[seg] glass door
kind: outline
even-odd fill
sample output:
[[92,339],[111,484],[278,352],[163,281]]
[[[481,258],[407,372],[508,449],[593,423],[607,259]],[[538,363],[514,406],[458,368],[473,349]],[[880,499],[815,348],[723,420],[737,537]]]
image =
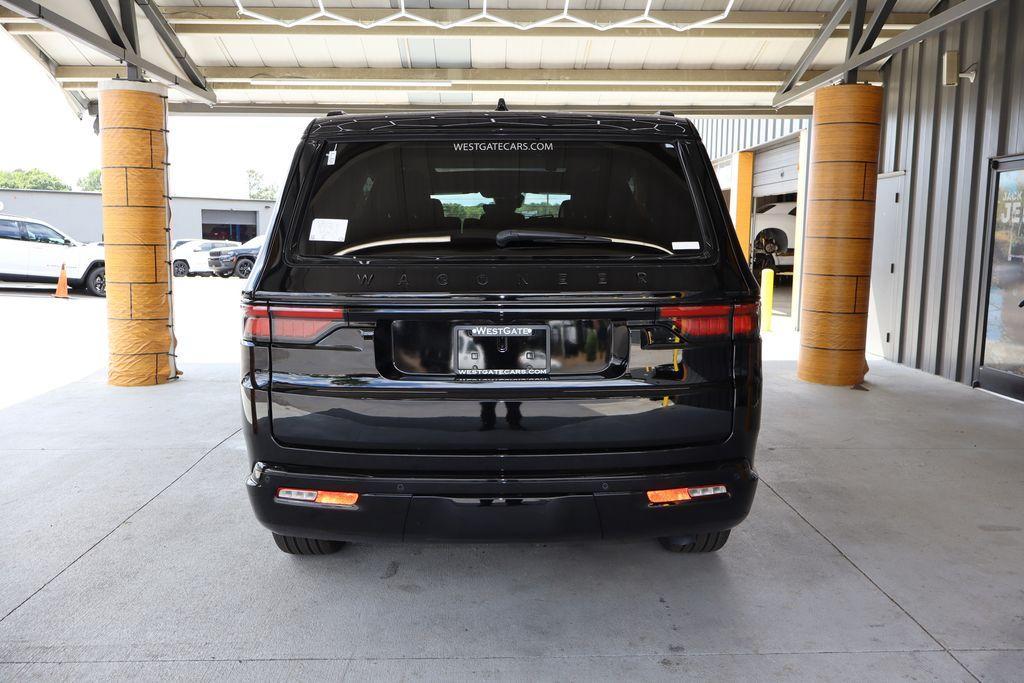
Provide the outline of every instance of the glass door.
[[986,314],[979,381],[981,387],[1020,399],[1024,399],[1024,156],[995,161],[993,168],[990,225],[991,239]]

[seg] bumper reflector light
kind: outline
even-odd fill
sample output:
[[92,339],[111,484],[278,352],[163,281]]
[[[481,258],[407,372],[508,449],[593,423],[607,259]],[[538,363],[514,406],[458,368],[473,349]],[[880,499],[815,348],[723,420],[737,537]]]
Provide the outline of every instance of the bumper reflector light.
[[351,507],[355,505],[359,497],[359,493],[288,488],[278,488],[277,497],[281,499],[295,501],[337,506]]
[[671,489],[648,491],[647,496],[651,504],[667,504],[687,501],[692,499],[726,494],[728,489],[723,485],[708,485],[710,486],[688,487]]

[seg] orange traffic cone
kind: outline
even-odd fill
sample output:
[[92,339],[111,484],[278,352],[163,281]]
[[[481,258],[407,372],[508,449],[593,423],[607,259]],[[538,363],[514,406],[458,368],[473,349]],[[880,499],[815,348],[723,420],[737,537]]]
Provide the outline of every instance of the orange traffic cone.
[[57,284],[56,290],[53,296],[57,298],[62,298],[66,299],[69,298],[67,277],[65,264],[62,264]]

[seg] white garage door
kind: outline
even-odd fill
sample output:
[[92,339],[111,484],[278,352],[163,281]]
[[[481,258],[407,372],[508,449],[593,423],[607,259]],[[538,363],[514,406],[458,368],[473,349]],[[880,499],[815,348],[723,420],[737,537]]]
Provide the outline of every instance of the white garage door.
[[258,226],[257,212],[253,211],[237,210],[209,209],[202,209],[202,220],[203,224],[218,224],[235,225]]
[[753,170],[753,196],[758,197],[794,193],[798,192],[797,181],[797,166],[799,154],[799,139],[795,137],[793,139],[770,145],[755,150]]

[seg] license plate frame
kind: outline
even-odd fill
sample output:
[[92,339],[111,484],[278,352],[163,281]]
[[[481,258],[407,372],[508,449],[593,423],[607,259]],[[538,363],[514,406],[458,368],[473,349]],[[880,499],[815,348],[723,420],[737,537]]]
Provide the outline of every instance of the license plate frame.
[[489,378],[520,378],[541,377],[549,374],[551,357],[550,349],[551,335],[550,326],[546,324],[483,324],[453,326],[453,369],[456,375]]

